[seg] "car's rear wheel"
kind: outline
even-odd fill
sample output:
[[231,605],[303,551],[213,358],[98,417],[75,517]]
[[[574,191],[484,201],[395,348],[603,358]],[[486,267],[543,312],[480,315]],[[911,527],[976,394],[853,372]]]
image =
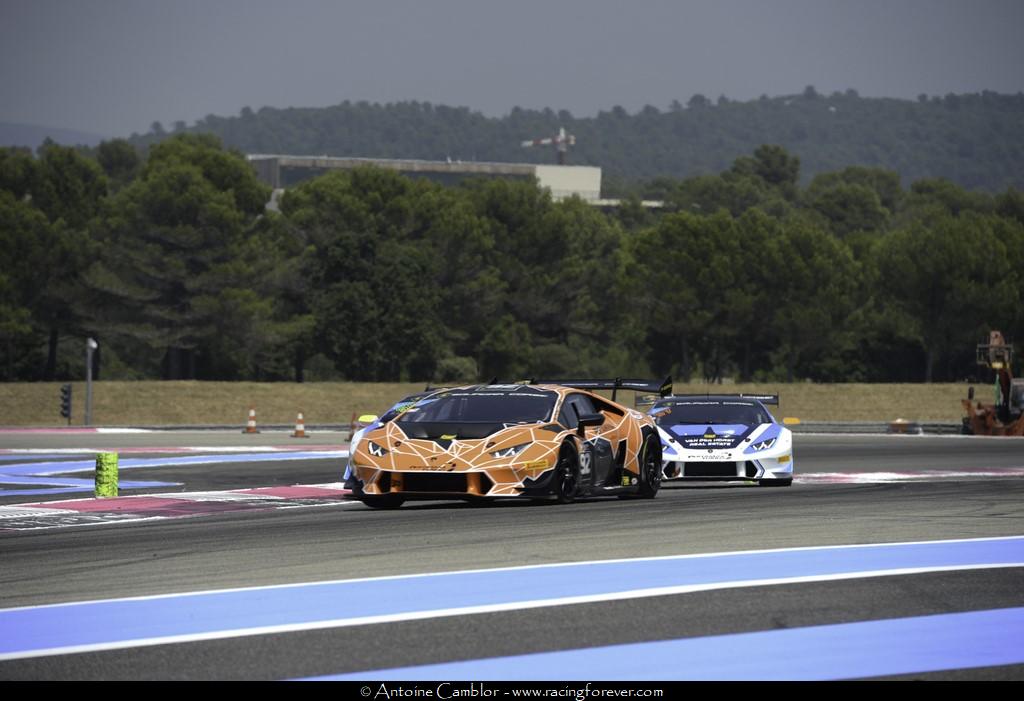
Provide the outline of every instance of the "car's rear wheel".
[[563,504],[571,503],[576,499],[580,486],[580,466],[579,455],[575,447],[570,443],[565,443],[560,451],[553,483],[553,489],[557,502]]
[[643,498],[654,498],[659,490],[662,479],[662,457],[661,444],[657,437],[649,434],[642,445],[640,457],[640,473],[638,495]]
[[369,507],[379,509],[392,509],[399,508],[405,501],[404,497],[397,495],[386,495],[382,496],[362,496],[360,501]]

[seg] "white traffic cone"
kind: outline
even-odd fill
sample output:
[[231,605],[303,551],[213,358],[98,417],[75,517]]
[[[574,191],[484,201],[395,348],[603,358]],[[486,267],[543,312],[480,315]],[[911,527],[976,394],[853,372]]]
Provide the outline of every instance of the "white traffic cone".
[[256,427],[256,412],[254,407],[250,407],[248,420],[246,428],[242,432],[246,434],[253,434],[260,433]]
[[300,411],[297,416],[294,432],[290,436],[294,438],[308,438],[309,436],[305,433],[304,424],[304,417],[302,412]]

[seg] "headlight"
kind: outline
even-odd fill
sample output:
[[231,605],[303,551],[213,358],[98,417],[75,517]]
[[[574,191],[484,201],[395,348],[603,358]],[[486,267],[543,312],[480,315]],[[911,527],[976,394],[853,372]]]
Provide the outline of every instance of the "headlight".
[[496,458],[512,458],[530,445],[532,444],[529,443],[522,444],[506,448],[496,451],[490,453],[491,457]]
[[386,448],[372,441],[368,441],[368,451],[371,456],[382,457],[390,452]]
[[756,443],[751,446],[754,451],[758,451],[767,450],[771,448],[776,442],[777,438],[772,438]]

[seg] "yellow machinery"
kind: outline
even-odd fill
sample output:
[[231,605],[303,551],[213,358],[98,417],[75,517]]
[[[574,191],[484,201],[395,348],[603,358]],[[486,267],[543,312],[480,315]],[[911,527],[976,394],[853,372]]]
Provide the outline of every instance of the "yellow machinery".
[[967,414],[964,420],[964,432],[975,435],[1024,436],[1024,380],[1012,378],[1013,347],[1007,344],[1000,331],[990,331],[989,344],[978,344],[977,349],[977,363],[995,371],[995,401],[991,405],[974,401],[974,388],[970,387],[968,398],[961,401]]

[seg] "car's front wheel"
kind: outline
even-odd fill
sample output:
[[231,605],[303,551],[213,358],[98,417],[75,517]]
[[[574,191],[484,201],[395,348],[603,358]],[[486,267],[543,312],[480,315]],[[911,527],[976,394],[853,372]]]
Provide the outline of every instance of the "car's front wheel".
[[560,450],[553,485],[553,489],[557,503],[566,504],[574,501],[579,491],[580,485],[580,464],[579,455],[575,447],[570,443],[565,443]]

